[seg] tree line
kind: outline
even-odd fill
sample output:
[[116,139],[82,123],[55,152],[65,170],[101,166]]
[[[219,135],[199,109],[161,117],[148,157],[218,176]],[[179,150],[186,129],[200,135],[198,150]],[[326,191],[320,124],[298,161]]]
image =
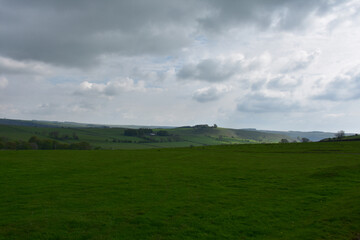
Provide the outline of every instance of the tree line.
[[71,135],[67,134],[62,134],[61,136],[60,132],[56,131],[53,131],[48,134],[48,135],[51,139],[52,138],[59,140],[79,140],[79,138],[78,136],[74,131]]
[[40,139],[35,136],[33,136],[27,141],[19,140],[11,141],[5,138],[0,138],[0,149],[3,150],[54,150],[58,149],[71,150],[88,150],[92,149],[91,145],[87,142],[81,142],[68,144],[66,143],[61,143],[57,141],[53,140],[45,139]]
[[147,128],[142,128],[138,129],[125,129],[124,131],[124,135],[126,136],[143,137],[147,135],[151,135],[153,134],[159,136],[170,136],[170,135],[167,131],[163,130],[162,130],[155,132],[151,129]]

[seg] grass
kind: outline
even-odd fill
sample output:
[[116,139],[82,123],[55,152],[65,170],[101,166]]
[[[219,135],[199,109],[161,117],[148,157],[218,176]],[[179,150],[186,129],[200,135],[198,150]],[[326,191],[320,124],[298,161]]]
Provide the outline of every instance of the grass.
[[87,151],[0,151],[0,239],[262,239],[325,239],[350,240],[360,232],[360,142],[332,142],[327,143],[239,145],[141,150]]

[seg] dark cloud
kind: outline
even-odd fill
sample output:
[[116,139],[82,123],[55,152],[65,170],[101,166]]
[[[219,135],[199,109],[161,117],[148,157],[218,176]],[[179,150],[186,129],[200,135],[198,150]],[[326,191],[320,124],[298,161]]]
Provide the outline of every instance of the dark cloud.
[[278,97],[269,97],[264,95],[258,94],[250,94],[246,96],[245,96],[241,102],[237,104],[237,110],[241,112],[260,113],[285,112],[295,111],[299,108],[299,104],[289,99]]
[[196,64],[188,64],[182,67],[177,74],[179,79],[189,79],[206,81],[211,82],[219,82],[227,80],[241,70],[241,61],[223,61],[215,59],[205,59]]
[[276,29],[289,30],[303,27],[309,17],[315,14],[322,14],[330,9],[334,5],[339,4],[339,1],[323,0],[304,1],[302,0],[232,0],[220,1],[212,0],[209,8],[214,12],[199,20],[204,28],[210,31],[220,31],[238,27],[239,25],[253,25],[263,29],[272,27]]
[[[0,55],[19,60],[35,60],[57,65],[76,67],[83,67],[90,66],[98,61],[100,56],[107,54],[134,55],[155,54],[170,54],[189,44],[197,33],[204,33],[215,30],[225,30],[245,24],[252,24],[266,28],[275,23],[281,29],[291,29],[300,25],[312,14],[325,11],[330,6],[329,1],[323,0],[306,1],[294,0],[238,0],[216,1],[190,0],[174,0],[170,1],[158,0],[150,0],[115,1],[109,0],[100,1],[94,0],[79,0],[75,1],[65,0],[31,0],[27,1],[15,0],[0,0]],[[204,63],[204,68],[210,67],[212,62]]]
[[107,0],[103,1],[89,0],[70,1],[40,0],[23,1],[13,0],[0,0],[0,14],[2,22],[0,29],[0,54],[16,59],[25,60],[29,59],[67,66],[86,66],[95,62],[101,54],[114,53],[129,55],[144,54],[157,54],[168,53],[175,49],[179,49],[188,43],[189,25],[193,25],[195,20],[193,16],[197,8],[185,1],[176,0],[172,1],[147,1],[143,0],[131,1],[113,1]]

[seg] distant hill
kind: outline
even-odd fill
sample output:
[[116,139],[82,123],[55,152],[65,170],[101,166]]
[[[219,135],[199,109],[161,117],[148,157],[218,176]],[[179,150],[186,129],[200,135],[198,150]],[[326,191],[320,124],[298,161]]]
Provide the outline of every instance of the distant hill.
[[334,136],[335,133],[330,132],[312,131],[308,132],[296,131],[280,131],[262,130],[257,130],[257,131],[270,133],[281,134],[285,135],[291,138],[295,139],[299,141],[302,138],[307,138],[311,141],[319,141],[325,138],[335,137]]
[[321,140],[321,142],[330,142],[347,141],[360,141],[360,135],[356,134],[352,135],[346,136],[339,138],[334,137],[332,138],[326,138]]
[[99,125],[63,122],[32,121],[0,119],[0,142],[19,141],[27,141],[33,136],[40,139],[57,141],[64,144],[70,144],[80,142],[86,142],[95,147],[100,147],[106,149],[125,149],[148,148],[181,147],[232,144],[257,143],[278,143],[282,138],[291,141],[295,140],[283,134],[246,130],[211,127],[204,125],[190,126],[175,128],[153,128],[147,127],[143,129],[130,125],[126,127],[116,127],[105,125]]
[[[234,139],[242,138],[241,139],[253,140],[257,142],[275,142],[282,138],[285,138],[291,141],[299,141],[303,138],[307,138],[311,141],[320,141],[320,140],[334,137],[335,133],[331,132],[313,131],[308,132],[296,131],[284,131],[262,130],[258,130],[254,128],[234,129],[222,128],[218,128],[218,130],[213,130],[209,129],[200,131],[198,129],[196,133],[193,132],[192,136],[196,136],[212,133],[208,136],[215,138],[221,137],[223,140],[227,137]],[[71,122],[50,121],[36,120],[27,120],[5,119],[0,119],[0,125],[25,126],[31,127],[54,128],[121,128],[138,129],[142,128],[159,129],[194,129],[190,126],[177,127],[171,126],[157,126],[135,125],[121,125],[99,124],[95,124]],[[174,130],[173,132],[177,134],[189,133],[189,130],[185,131]],[[354,135],[352,132],[345,135]]]
[[45,122],[33,120],[24,120],[6,119],[0,119],[0,124],[4,125],[21,126],[39,127],[55,127],[50,123],[52,122]]
[[0,119],[0,124],[7,125],[21,126],[40,127],[65,128],[63,127],[78,128],[132,128],[136,129],[141,128],[149,128],[153,129],[158,128],[162,128],[166,129],[170,128],[174,128],[175,127],[167,126],[156,126],[134,125],[122,125],[94,124],[84,123],[70,122],[64,121],[66,122],[55,121],[33,120],[26,120],[8,119],[2,118],[4,119]]

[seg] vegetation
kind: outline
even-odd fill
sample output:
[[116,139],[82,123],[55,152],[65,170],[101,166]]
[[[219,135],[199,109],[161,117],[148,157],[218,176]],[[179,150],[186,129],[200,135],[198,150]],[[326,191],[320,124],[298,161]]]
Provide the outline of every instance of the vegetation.
[[59,132],[60,131],[52,131],[49,133],[49,137],[54,139],[61,140],[71,140],[71,139],[75,140],[79,140],[79,138],[75,132],[74,131],[71,135],[67,134],[63,134],[62,136]]
[[61,149],[68,150],[88,150],[92,149],[92,148],[89,143],[85,142],[78,142],[69,144],[63,143],[61,143],[57,141],[45,139],[40,139],[35,136],[32,136],[28,141],[24,141],[20,140],[11,141],[5,138],[0,138],[0,150],[39,150],[37,149],[44,150],[57,150]]
[[142,128],[138,129],[125,129],[124,131],[124,135],[127,136],[137,136],[141,137],[153,133],[153,130],[148,128]]
[[340,132],[336,133],[334,138],[326,138],[320,141],[325,142],[331,142],[348,141],[360,141],[360,136],[357,134],[345,136],[345,135],[344,131],[338,131]]
[[336,138],[341,139],[345,136],[345,132],[343,130],[339,130],[341,131],[338,131],[335,135]]
[[95,148],[99,147],[105,149],[128,149],[151,148],[181,147],[194,146],[218,145],[227,144],[260,143],[278,142],[282,139],[287,139],[292,142],[292,139],[283,135],[245,130],[241,130],[222,128],[216,126],[200,125],[192,127],[187,127],[167,129],[158,129],[142,128],[138,129],[122,128],[91,128],[81,127],[77,128],[59,127],[21,126],[17,125],[0,125],[0,137],[6,138],[8,142],[13,142],[18,141],[27,142],[33,135],[41,140],[56,141],[56,146],[63,144],[71,145],[75,143],[86,142]]
[[0,151],[0,239],[251,239],[299,239],[304,240],[323,239],[352,240],[360,233],[360,142],[348,142],[300,143],[290,144],[255,144],[142,150],[96,151]]
[[[269,133],[274,133],[278,134],[285,135],[293,139],[298,139],[296,140],[301,141],[302,138],[306,138],[310,140],[311,141],[319,141],[323,139],[333,137],[335,133],[329,132],[313,131],[309,132],[293,131],[263,131]],[[253,129],[253,131],[256,131],[256,129]],[[257,131],[261,131],[263,130],[259,130]]]

